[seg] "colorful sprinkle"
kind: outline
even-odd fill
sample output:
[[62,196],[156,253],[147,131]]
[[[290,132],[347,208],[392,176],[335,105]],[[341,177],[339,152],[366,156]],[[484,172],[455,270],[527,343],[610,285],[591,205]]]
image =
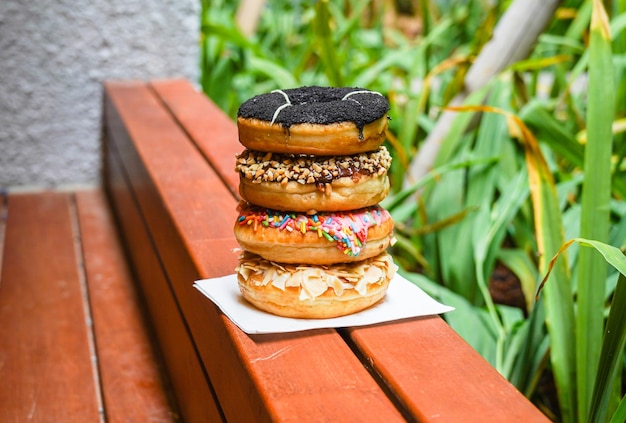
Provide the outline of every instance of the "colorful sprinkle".
[[375,206],[351,212],[332,212],[309,215],[290,212],[283,212],[249,205],[242,203],[239,208],[240,215],[236,221],[241,225],[252,225],[256,232],[258,223],[265,227],[293,232],[294,230],[303,234],[310,232],[316,233],[319,238],[323,237],[330,242],[334,242],[343,253],[352,256],[357,256],[367,241],[367,232],[369,227],[375,226],[390,218],[388,212],[379,206]]

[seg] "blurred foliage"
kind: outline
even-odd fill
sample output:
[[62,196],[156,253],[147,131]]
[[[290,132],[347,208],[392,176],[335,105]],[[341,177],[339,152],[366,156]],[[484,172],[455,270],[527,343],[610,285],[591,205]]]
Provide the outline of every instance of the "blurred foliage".
[[[430,294],[457,309],[443,318],[497,369],[555,421],[605,421],[626,411],[621,382],[625,360],[609,360],[600,346],[586,353],[587,339],[619,355],[626,332],[617,313],[626,309],[624,285],[622,257],[605,256],[626,249],[626,0],[604,1],[611,31],[602,31],[602,3],[597,0],[563,0],[547,30],[540,36],[530,56],[507,69],[464,101],[443,142],[433,169],[422,179],[406,186],[407,167],[449,101],[460,92],[469,66],[488,40],[510,1],[465,0],[385,1],[267,1],[253,36],[243,36],[235,21],[237,1],[202,1],[201,22],[201,86],[205,93],[234,119],[239,104],[256,94],[303,85],[358,86],[383,93],[391,103],[388,145],[395,160],[391,169],[392,193],[383,203],[395,217],[397,241],[392,252],[404,275]],[[538,285],[548,271],[551,257],[562,251],[540,296],[536,297]],[[593,247],[582,252],[578,242],[561,250],[566,240],[593,237]],[[517,303],[498,296],[507,281]],[[542,387],[554,377],[558,401]],[[607,413],[595,414],[601,404]],[[582,200],[595,192],[599,198]],[[604,334],[607,323],[614,332]],[[597,225],[605,235],[593,231]]]

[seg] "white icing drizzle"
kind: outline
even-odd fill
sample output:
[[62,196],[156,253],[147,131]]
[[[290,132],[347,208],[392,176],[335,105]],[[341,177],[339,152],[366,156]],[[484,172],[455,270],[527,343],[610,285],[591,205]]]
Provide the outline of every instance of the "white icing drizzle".
[[348,97],[354,94],[376,94],[381,96],[383,95],[379,92],[366,90],[356,90],[358,91],[354,91],[350,92],[344,96],[341,100],[343,101],[347,99],[348,99]]
[[[279,114],[283,109],[292,105],[292,104],[287,94],[281,89],[271,91],[271,93],[278,93],[282,94],[285,99],[286,103],[278,107],[274,113],[271,121],[269,125],[273,125]],[[356,100],[347,98],[354,94],[374,94],[378,95],[383,96],[380,92],[365,90],[356,90],[358,91],[353,91],[346,94],[340,101],[349,100],[354,101],[358,103]]]
[[273,125],[281,110],[287,107],[292,105],[288,96],[284,91],[280,90],[274,90],[270,92],[273,93],[279,93],[283,95],[286,101],[286,103],[277,108],[269,125]]
[[286,103],[290,104],[290,100],[287,94],[282,90],[278,89],[279,90],[274,90],[270,92],[273,93],[279,93],[283,95],[286,101]]

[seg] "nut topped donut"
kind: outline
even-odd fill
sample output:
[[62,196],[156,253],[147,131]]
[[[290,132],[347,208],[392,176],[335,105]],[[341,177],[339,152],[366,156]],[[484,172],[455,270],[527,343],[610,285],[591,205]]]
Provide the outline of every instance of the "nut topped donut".
[[238,208],[239,215],[234,226],[234,234],[240,246],[245,250],[259,255],[272,262],[324,265],[361,261],[382,253],[392,243],[394,223],[388,211],[379,206],[375,206],[347,212],[334,212],[310,214],[278,211],[254,206],[241,201]]
[[243,297],[258,308],[280,316],[300,318],[332,318],[357,312],[373,305],[383,298],[398,268],[394,263],[390,255],[383,253],[364,261],[327,266],[283,264],[274,263],[248,252],[243,252],[236,269],[238,284]]
[[267,152],[321,155],[354,154],[375,150],[383,143],[388,122],[389,103],[385,97],[379,93],[359,88],[345,88],[311,86],[274,91],[256,96],[243,103],[239,108],[237,122],[240,142],[249,149]]
[[313,211],[343,211],[371,206],[381,201],[388,194],[390,187],[387,172],[391,163],[391,156],[385,147],[381,146],[378,150],[346,156],[313,156],[275,153],[246,150],[237,156],[235,169],[240,175],[240,183],[239,190],[242,198],[253,204],[269,208],[302,212]]

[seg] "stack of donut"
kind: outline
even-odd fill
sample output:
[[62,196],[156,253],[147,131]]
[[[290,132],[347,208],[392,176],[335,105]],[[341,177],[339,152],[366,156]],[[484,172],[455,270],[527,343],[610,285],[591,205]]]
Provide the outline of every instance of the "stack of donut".
[[388,170],[392,159],[384,145],[389,106],[385,97],[376,92],[355,88],[303,87],[276,91],[251,98],[240,106],[237,121],[240,141],[246,149],[236,157],[236,169],[240,176],[239,192],[243,200],[238,207],[239,214],[234,226],[235,236],[243,251],[236,270],[240,290],[244,298],[260,309],[282,316],[304,318],[327,318],[351,314],[369,307],[383,298],[397,268],[385,250],[393,240],[393,222],[389,213],[377,204],[389,193]]

